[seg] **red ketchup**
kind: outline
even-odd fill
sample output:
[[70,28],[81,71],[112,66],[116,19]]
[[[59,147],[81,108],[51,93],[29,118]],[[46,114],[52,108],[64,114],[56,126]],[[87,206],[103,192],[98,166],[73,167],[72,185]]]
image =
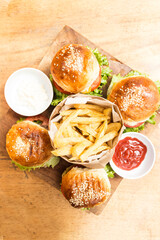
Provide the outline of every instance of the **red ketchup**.
[[131,170],[138,167],[144,159],[147,151],[147,147],[141,141],[136,138],[127,137],[119,141],[115,149],[115,152],[112,159],[116,166],[124,170]]

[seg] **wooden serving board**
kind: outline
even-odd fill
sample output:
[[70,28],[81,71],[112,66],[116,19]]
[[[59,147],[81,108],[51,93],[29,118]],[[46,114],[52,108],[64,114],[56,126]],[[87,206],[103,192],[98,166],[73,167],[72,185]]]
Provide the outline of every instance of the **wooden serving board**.
[[[40,63],[38,68],[49,76],[50,72],[50,65],[53,57],[58,50],[64,45],[72,43],[77,43],[82,44],[88,46],[92,48],[97,48],[102,54],[107,56],[109,63],[109,65],[112,70],[114,74],[118,74],[125,75],[132,69],[115,58],[108,53],[98,47],[80,34],[75,31],[71,28],[67,26],[65,26],[53,41],[51,46],[46,54]],[[70,164],[62,159],[58,165],[53,169],[49,168],[43,169],[38,169],[32,172],[32,173],[58,189],[60,189],[61,175],[62,173]],[[1,120],[1,124],[0,133],[1,139],[0,152],[1,160],[9,158],[5,149],[5,138],[6,134],[9,129],[16,121],[20,116],[14,112],[10,109],[6,112],[5,108],[4,110],[6,113]],[[118,186],[122,180],[122,178],[116,175],[114,179],[110,179],[111,184],[112,188],[112,193],[110,197],[106,203],[101,206],[95,207],[90,211],[96,214],[100,214],[103,209],[112,197]],[[160,128],[157,137],[159,137],[159,141],[158,140],[154,141],[156,135],[157,128],[155,126],[148,124],[143,132],[145,135],[149,136],[149,138],[155,142],[156,148],[158,152],[158,143],[160,140]],[[49,118],[49,116],[53,109],[51,106],[45,113]],[[157,124],[160,123],[160,116],[157,116]],[[2,103],[3,106],[3,100]]]

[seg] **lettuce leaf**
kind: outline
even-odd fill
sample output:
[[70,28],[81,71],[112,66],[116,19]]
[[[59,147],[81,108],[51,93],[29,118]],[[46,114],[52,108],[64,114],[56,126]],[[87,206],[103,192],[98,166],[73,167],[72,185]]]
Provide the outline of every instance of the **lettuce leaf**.
[[127,127],[124,131],[123,133],[130,132],[138,132],[144,130],[145,124],[146,123],[148,122],[149,123],[154,125],[155,124],[156,124],[155,118],[157,113],[155,112],[149,119],[145,121],[145,123],[144,123],[138,127],[133,128],[129,128]]
[[[93,91],[89,93],[86,93],[87,95],[102,96],[102,90],[103,86],[107,83],[108,77],[112,76],[111,75],[112,70],[110,69],[108,65],[109,65],[107,58],[107,57],[102,55],[98,50],[99,49],[92,49],[88,47],[92,51],[96,58],[98,62],[101,67],[101,83],[98,88],[97,88]],[[62,93],[55,88],[53,84],[54,95],[54,98],[51,104],[51,105],[55,106],[62,101],[69,95]],[[51,74],[50,73],[50,79],[52,83],[53,78]]]
[[22,117],[15,122],[18,123],[23,121],[27,118],[22,118]]
[[90,210],[90,208],[81,208],[81,210],[85,211],[86,210]]
[[111,91],[111,90],[116,83],[120,81],[120,80],[124,78],[125,77],[123,77],[119,74],[115,75],[115,73],[112,77],[112,78],[111,82],[107,91],[107,95],[109,95]]
[[143,130],[145,125],[145,123],[144,123],[138,127],[133,128],[129,128],[127,127],[123,132],[123,133],[130,132],[138,132]]
[[140,73],[140,72],[136,70],[134,70],[130,71],[127,75],[126,73],[125,78],[127,77],[134,76],[139,76],[143,75],[144,76],[148,76],[148,75],[144,73]]
[[[69,95],[62,93],[56,89],[54,85],[52,84],[53,88],[54,94],[54,98],[51,103],[52,106],[56,106],[57,105],[62,101]],[[50,79],[51,83],[52,83],[53,79],[52,75],[50,73],[50,77],[49,75]]]
[[43,122],[40,120],[34,120],[33,122],[39,124],[40,126]]
[[111,167],[109,163],[105,165],[107,166],[104,167],[104,169],[106,172],[109,178],[114,178],[115,176],[114,177],[115,172],[114,171]]
[[157,113],[156,112],[147,120],[145,121],[147,122],[154,125],[156,124],[155,118]]
[[101,68],[101,82],[98,88],[97,88],[93,91],[89,93],[86,94],[91,95],[98,96],[102,97],[103,93],[102,88],[103,90],[103,86],[107,84],[108,77],[112,76],[111,75],[112,70],[108,67],[104,67],[106,68]]
[[72,169],[73,165],[72,165],[68,167],[67,167],[62,174],[62,177],[65,175]]
[[34,170],[42,167],[46,168],[47,167],[51,167],[53,168],[59,163],[60,159],[60,158],[56,156],[52,156],[48,161],[37,166],[27,167],[29,166],[23,166],[20,164],[12,160],[12,164],[13,162],[19,169],[24,171],[28,171],[31,172],[29,171]]
[[159,95],[160,93],[160,81],[158,80],[156,81],[155,82],[155,83],[159,91]]
[[100,66],[108,66],[109,64],[106,56],[101,54],[96,47],[96,49],[93,49],[89,48],[93,53],[95,56]]
[[[21,118],[17,120],[16,123],[18,123],[26,120],[26,118]],[[41,125],[42,123],[42,121],[40,120],[34,120],[33,122],[38,124]]]

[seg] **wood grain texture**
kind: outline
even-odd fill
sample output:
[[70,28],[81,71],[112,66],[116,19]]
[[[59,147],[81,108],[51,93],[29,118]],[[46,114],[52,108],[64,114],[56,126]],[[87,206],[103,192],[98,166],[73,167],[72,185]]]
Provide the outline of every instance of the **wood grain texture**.
[[[135,1],[119,0],[112,1],[104,0],[98,1],[94,0],[84,1],[58,0],[60,1],[47,0],[35,1],[15,0],[2,0],[0,3],[0,21],[1,25],[0,30],[0,79],[1,83],[0,90],[0,120],[1,126],[5,125],[7,119],[11,125],[15,122],[16,116],[9,108],[5,101],[3,93],[4,85],[7,79],[12,72],[19,68],[29,66],[37,67],[53,40],[64,25],[69,25],[92,41],[103,49],[133,68],[143,72],[148,72],[153,79],[160,79],[160,5],[159,0],[152,1],[150,0]],[[126,240],[131,239],[160,240],[160,210],[159,206],[160,198],[159,176],[160,162],[160,153],[157,154],[157,160],[155,165],[150,174],[143,178],[135,181],[123,180],[109,203],[100,216],[96,216],[69,207],[67,202],[62,197],[60,192],[55,189],[49,184],[42,179],[30,173],[26,175],[13,167],[5,153],[5,137],[0,128],[1,143],[0,155],[4,161],[0,161],[0,238],[17,240],[22,239],[26,240],[31,239],[49,240],[92,239]],[[159,142],[158,126],[147,131],[148,135],[152,134],[152,140],[157,149],[159,149]]]

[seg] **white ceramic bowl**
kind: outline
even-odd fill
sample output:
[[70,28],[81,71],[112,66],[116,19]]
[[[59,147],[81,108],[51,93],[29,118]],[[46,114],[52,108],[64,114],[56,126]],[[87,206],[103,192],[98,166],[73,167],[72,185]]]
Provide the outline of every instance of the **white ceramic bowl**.
[[[28,116],[34,116],[39,114],[45,111],[49,106],[50,105],[53,98],[53,88],[51,83],[49,79],[46,74],[45,74],[41,71],[37,69],[31,68],[23,68],[14,72],[8,79],[5,85],[5,89],[4,91],[6,100],[10,108],[17,113],[21,115]],[[33,98],[31,97],[34,96]]]
[[130,137],[139,139],[142,142],[147,146],[147,152],[145,156],[145,158],[140,165],[136,168],[132,170],[129,170],[129,171],[121,169],[114,164],[113,160],[110,161],[110,164],[113,170],[120,176],[127,179],[135,179],[140,178],[144,176],[149,173],[153,166],[154,165],[156,156],[154,147],[151,141],[145,136],[139,133],[131,132],[122,134],[121,140],[122,139],[124,139],[126,137]]

